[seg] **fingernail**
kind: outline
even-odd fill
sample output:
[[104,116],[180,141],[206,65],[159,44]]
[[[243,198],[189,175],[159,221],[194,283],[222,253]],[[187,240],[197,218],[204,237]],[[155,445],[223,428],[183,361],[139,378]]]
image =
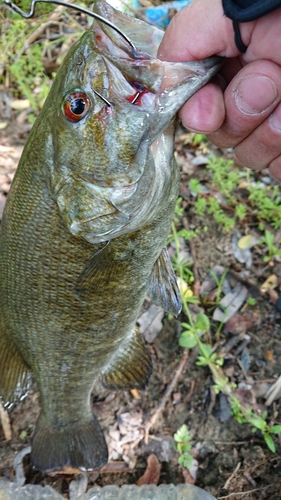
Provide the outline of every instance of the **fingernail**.
[[270,117],[270,124],[276,131],[280,133],[281,131],[281,105],[279,104]]
[[235,101],[238,108],[242,113],[249,115],[257,115],[262,113],[272,106],[278,95],[276,87],[273,81],[269,77],[258,75],[252,75],[247,77],[242,78],[238,84],[238,86],[234,92]]

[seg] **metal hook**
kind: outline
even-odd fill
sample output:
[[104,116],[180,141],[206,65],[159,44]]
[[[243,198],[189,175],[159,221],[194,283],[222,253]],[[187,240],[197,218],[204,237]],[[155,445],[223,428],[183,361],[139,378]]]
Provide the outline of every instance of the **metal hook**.
[[51,3],[63,6],[69,8],[73,9],[86,14],[104,23],[108,26],[114,30],[125,39],[128,44],[130,45],[133,50],[134,55],[136,54],[137,50],[135,46],[128,36],[124,33],[116,26],[112,23],[103,17],[89,10],[82,7],[65,2],[61,0],[32,0],[29,14],[23,11],[15,4],[10,0],[4,0],[4,3],[8,6],[14,11],[19,14],[23,17],[27,19],[33,17],[35,10],[35,4],[40,2],[45,3]]
[[97,91],[93,89],[94,93],[106,104],[110,107],[113,105],[103,96],[98,92]]

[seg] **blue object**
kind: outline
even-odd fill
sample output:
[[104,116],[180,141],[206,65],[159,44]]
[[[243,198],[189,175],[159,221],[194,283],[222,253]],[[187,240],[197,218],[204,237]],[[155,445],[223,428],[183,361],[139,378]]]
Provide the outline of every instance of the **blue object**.
[[158,6],[148,8],[143,11],[144,14],[149,21],[155,25],[162,28],[166,28],[170,21],[168,14],[169,10],[172,9],[180,10],[190,4],[193,0],[176,0],[174,1],[165,3]]

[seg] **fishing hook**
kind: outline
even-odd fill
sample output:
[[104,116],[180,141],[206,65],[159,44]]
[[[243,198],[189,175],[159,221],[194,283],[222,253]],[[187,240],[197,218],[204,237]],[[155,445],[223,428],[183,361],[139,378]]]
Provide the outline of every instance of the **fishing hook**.
[[113,105],[103,96],[97,91],[93,89],[93,92],[105,103],[110,107]]
[[114,30],[125,39],[127,43],[132,47],[134,56],[137,52],[137,50],[130,38],[115,25],[103,17],[89,10],[82,7],[65,2],[61,0],[32,0],[30,9],[30,13],[26,13],[20,9],[17,5],[12,2],[12,0],[3,0],[6,5],[8,6],[14,11],[19,14],[23,17],[27,19],[33,17],[35,12],[35,4],[40,2],[47,3],[51,3],[63,6],[69,8],[73,9],[86,14],[102,22]]

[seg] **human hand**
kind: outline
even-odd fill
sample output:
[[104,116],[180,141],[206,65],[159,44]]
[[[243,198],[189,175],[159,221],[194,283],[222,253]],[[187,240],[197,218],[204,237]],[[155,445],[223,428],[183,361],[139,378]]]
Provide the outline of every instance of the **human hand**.
[[173,18],[167,29],[158,51],[158,57],[163,60],[174,61],[200,60],[215,54],[228,58],[217,76],[190,99],[180,111],[180,116],[185,127],[193,131],[205,133],[212,142],[222,148],[234,147],[237,161],[241,164],[254,170],[258,170],[268,167],[271,175],[281,180],[281,49],[280,41],[281,25],[281,8],[255,21],[239,24],[241,36],[244,44],[248,47],[246,53],[241,54],[235,45],[232,21],[224,15],[221,0],[193,0],[192,4],[181,11]]

